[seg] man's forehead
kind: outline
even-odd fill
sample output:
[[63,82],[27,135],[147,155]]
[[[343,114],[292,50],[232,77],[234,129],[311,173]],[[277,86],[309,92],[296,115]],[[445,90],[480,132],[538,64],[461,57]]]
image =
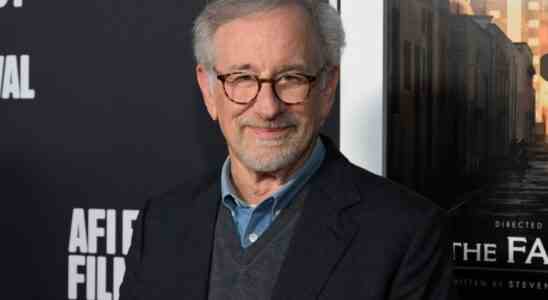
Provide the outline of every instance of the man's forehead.
[[219,26],[214,33],[214,38],[226,34],[227,31],[233,34],[264,33],[264,31],[274,32],[278,29],[278,33],[282,32],[289,33],[289,32],[306,34],[306,37],[309,38],[312,32],[310,18],[302,8],[294,5],[287,5],[242,16],[229,21]]
[[282,7],[260,13],[245,16],[224,24],[218,28],[214,36],[216,63],[232,70],[240,70],[263,71],[267,69],[273,72],[278,72],[289,70],[307,71],[311,66],[317,53],[315,39],[310,24],[303,22],[304,11],[290,7]]
[[265,7],[252,11],[243,12],[240,14],[234,14],[227,18],[223,20],[218,24],[217,29],[229,23],[241,20],[253,21],[257,22],[263,20],[267,17],[277,16],[279,17],[281,16],[287,18],[296,17],[300,24],[304,24],[307,25],[312,22],[312,17],[306,9],[299,4],[290,2],[270,7]]

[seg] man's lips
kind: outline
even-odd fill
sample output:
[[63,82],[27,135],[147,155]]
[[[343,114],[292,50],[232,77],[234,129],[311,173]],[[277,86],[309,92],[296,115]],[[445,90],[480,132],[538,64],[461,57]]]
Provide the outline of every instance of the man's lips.
[[256,137],[263,139],[272,139],[279,138],[287,133],[291,127],[289,126],[287,127],[268,128],[264,127],[248,127],[253,133]]

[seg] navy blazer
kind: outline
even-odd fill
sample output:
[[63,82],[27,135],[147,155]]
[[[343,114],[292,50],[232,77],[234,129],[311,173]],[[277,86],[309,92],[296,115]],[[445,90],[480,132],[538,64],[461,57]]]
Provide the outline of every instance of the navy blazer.
[[[353,165],[324,137],[327,153],[322,166],[310,179],[311,188],[274,288],[272,299],[276,300],[299,299],[449,299],[452,274],[449,242],[447,236],[447,218],[445,212],[431,202],[390,181]],[[127,269],[120,293],[120,300],[139,299],[207,299],[214,233],[218,208],[221,198],[219,169],[214,174],[182,184],[165,194],[147,202],[136,224],[131,249],[126,259]]]

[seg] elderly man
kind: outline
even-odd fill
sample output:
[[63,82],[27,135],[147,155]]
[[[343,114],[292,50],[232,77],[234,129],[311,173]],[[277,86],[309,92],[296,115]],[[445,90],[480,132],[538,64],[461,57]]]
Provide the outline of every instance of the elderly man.
[[447,299],[450,287],[449,246],[444,235],[445,214],[430,202],[388,181],[351,164],[320,131],[331,109],[338,79],[341,51],[344,44],[344,33],[338,13],[326,3],[310,0],[218,0],[207,5],[195,23],[196,74],[206,107],[212,119],[217,121],[226,140],[229,154],[221,170],[215,170],[212,175],[186,182],[167,193],[148,202],[140,217],[127,263],[127,270],[121,290],[121,299],[299,299]]

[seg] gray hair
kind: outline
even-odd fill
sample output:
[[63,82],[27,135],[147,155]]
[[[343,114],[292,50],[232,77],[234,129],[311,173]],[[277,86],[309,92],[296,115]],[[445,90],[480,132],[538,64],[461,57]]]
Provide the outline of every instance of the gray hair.
[[215,62],[215,50],[213,46],[213,37],[218,28],[224,24],[241,17],[255,13],[265,11],[285,5],[290,4],[296,4],[304,8],[307,14],[310,16],[311,22],[318,36],[320,57],[322,65],[335,66],[340,64],[343,49],[345,45],[345,33],[343,28],[341,19],[337,11],[329,4],[319,0],[217,0],[209,3],[195,20],[193,31],[193,45],[196,62],[203,65],[208,69],[212,69]]

